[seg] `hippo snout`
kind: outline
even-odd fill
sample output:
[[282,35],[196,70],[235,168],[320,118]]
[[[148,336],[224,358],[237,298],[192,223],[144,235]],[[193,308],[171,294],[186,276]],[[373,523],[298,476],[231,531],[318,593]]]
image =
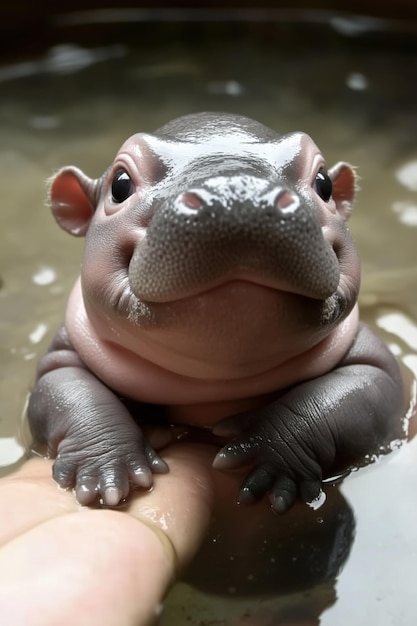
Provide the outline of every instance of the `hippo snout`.
[[235,279],[249,280],[269,287],[292,292],[316,299],[325,299],[334,293],[338,286],[340,273],[338,258],[329,243],[325,241],[316,213],[295,189],[250,175],[244,176],[218,176],[180,192],[173,198],[164,198],[157,206],[145,237],[137,245],[130,262],[129,277],[132,290],[141,301],[166,302],[185,298]]

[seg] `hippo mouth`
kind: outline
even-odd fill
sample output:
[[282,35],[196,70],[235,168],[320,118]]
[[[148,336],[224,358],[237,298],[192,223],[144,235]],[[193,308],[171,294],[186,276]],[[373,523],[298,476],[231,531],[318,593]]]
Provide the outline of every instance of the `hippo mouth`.
[[337,255],[330,243],[326,242],[320,231],[312,251],[306,250],[292,241],[276,246],[271,237],[265,237],[260,247],[259,242],[248,237],[241,237],[238,242],[230,242],[225,245],[211,242],[207,245],[202,245],[201,239],[197,245],[187,242],[171,252],[166,246],[155,245],[152,239],[147,238],[138,245],[131,258],[128,273],[131,290],[138,300],[151,303],[167,303],[199,295],[235,281],[241,281],[279,291],[286,292],[318,300],[325,300],[336,292],[340,281],[340,267]]
[[[202,302],[221,293],[222,294],[231,293],[235,291],[244,289],[249,294],[259,293],[260,288],[270,293],[271,296],[281,294],[288,294],[305,297],[312,298],[311,293],[305,293],[300,290],[295,289],[293,285],[284,280],[273,279],[272,277],[260,275],[241,269],[227,275],[202,282],[192,287],[172,290],[167,289],[157,293],[150,294],[145,290],[138,290],[137,286],[132,290],[135,297],[140,301],[149,304],[167,304],[172,305],[198,299]],[[312,299],[322,301],[333,295],[335,290],[321,298],[314,298]]]

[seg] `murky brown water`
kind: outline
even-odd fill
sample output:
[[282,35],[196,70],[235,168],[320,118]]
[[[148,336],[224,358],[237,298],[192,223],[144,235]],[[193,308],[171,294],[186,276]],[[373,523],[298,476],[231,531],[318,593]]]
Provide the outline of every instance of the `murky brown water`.
[[[91,51],[73,47],[55,49],[30,65],[0,67],[0,173],[2,196],[0,219],[0,436],[0,466],[7,472],[23,455],[15,439],[25,398],[33,380],[35,364],[62,318],[68,290],[79,269],[81,243],[60,231],[44,205],[46,179],[58,166],[74,162],[92,175],[101,174],[124,139],[135,131],[154,129],[172,117],[199,110],[226,110],[248,115],[285,132],[299,128],[312,134],[330,163],[343,158],[358,166],[362,186],[350,225],[363,258],[362,316],[379,330],[410,368],[417,372],[417,43],[411,36],[367,35],[346,37],[318,25],[301,31],[277,24],[274,37],[254,33],[249,37],[211,39],[206,28],[203,39],[159,41],[145,50],[119,42]],[[232,590],[227,601],[200,594],[183,584],[173,590],[162,625],[202,624],[260,626],[283,624],[338,626],[414,626],[417,618],[416,568],[417,558],[417,439],[375,464],[352,475],[328,501],[310,523],[339,530],[332,522],[339,520],[351,553],[339,576],[332,570],[314,590],[300,592],[294,585],[279,599],[236,601]],[[303,534],[293,549],[303,550]]]

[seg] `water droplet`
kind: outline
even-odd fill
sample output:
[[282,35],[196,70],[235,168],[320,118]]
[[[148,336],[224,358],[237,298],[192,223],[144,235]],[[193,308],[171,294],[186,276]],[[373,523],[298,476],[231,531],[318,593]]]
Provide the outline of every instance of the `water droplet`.
[[317,510],[325,503],[326,499],[326,495],[325,493],[322,489],[319,494],[315,499],[308,503],[307,502],[308,506],[314,510]]
[[346,80],[346,83],[349,88],[353,90],[358,91],[366,90],[369,87],[367,77],[362,74],[358,72],[354,72],[349,74]]
[[50,285],[52,283],[56,280],[56,273],[54,269],[46,266],[42,266],[32,277],[33,282],[38,285],[42,286],[46,285]]
[[32,344],[36,344],[40,342],[44,337],[48,329],[48,327],[45,323],[41,323],[37,325],[37,326],[29,335],[29,339]]
[[227,81],[212,81],[208,83],[207,88],[208,91],[213,94],[222,94],[236,97],[242,95],[245,91],[243,86],[238,81],[234,80],[229,80]]
[[399,215],[399,221],[405,225],[413,227],[417,227],[417,205],[405,202],[395,202],[393,205],[393,211]]
[[396,177],[398,181],[408,189],[412,191],[417,191],[417,160],[414,160],[407,163],[400,168],[396,172]]
[[14,437],[4,437],[0,439],[0,460],[1,458],[0,466],[4,467],[12,464],[16,462],[24,456],[25,452],[24,448],[18,443]]

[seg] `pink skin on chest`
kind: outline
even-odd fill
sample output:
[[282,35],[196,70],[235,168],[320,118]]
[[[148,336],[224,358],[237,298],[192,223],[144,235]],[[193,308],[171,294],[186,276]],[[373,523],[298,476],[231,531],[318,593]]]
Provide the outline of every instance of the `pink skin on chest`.
[[[252,372],[246,369],[244,375],[239,375],[239,368],[231,367],[228,375],[226,366],[217,379],[213,374],[213,366],[206,371],[204,364],[204,354],[198,353],[198,358],[203,364],[200,368],[198,361],[182,360],[174,353],[170,355],[170,344],[161,349],[161,340],[154,343],[146,338],[142,341],[140,329],[136,342],[115,320],[94,318],[94,311],[89,315],[84,304],[80,280],[78,280],[73,289],[67,309],[66,326],[75,349],[91,371],[115,392],[135,400],[171,406],[172,422],[185,423],[202,427],[211,427],[223,417],[248,410],[265,403],[267,397],[278,393],[287,387],[322,375],[336,367],[351,346],[358,327],[358,306],[354,308],[347,318],[327,335],[305,351],[294,354],[277,354],[274,362],[270,352],[263,368],[258,364],[257,369]],[[253,346],[253,352],[259,354],[262,346]],[[285,327],[281,332],[284,339],[286,332]],[[275,333],[271,332],[271,342]]]

